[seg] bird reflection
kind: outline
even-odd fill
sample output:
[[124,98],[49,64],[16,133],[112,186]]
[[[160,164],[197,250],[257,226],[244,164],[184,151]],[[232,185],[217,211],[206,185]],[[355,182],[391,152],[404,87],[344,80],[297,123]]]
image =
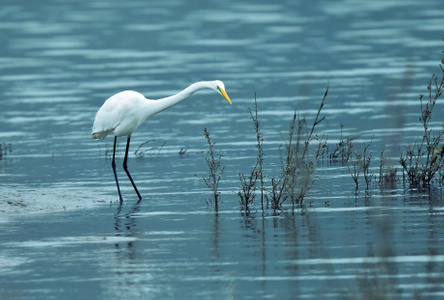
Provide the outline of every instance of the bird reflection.
[[[132,207],[128,212],[123,212],[123,202],[120,202],[114,217],[114,227],[117,232],[115,236],[134,237],[136,234],[135,229],[137,225],[137,218],[133,217],[135,213],[139,212],[140,208],[141,199],[139,199]],[[133,247],[133,241],[127,241],[127,247],[128,249]],[[121,247],[120,243],[116,243],[115,245],[116,249]]]

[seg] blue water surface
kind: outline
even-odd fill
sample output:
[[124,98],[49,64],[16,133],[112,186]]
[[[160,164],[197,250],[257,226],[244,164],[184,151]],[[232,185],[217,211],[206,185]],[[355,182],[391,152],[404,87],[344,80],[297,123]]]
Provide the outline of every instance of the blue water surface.
[[[0,8],[0,143],[4,152],[0,164],[0,299],[281,299],[408,298],[437,299],[444,296],[444,228],[442,187],[436,182],[428,191],[413,190],[403,183],[398,155],[405,145],[422,138],[419,94],[427,94],[427,84],[434,74],[439,75],[443,46],[443,9],[441,1],[241,1],[133,1],[21,0],[4,2]],[[254,109],[256,95],[260,124],[264,139],[264,165],[266,193],[271,190],[271,179],[280,176],[281,154],[288,139],[289,125],[295,111],[311,125],[328,86],[328,96],[321,115],[326,119],[315,128],[318,138],[327,140],[330,153],[343,137],[355,136],[356,151],[371,141],[373,181],[366,192],[362,176],[358,192],[346,166],[323,157],[317,166],[313,185],[304,199],[304,205],[293,207],[289,200],[276,212],[265,197],[262,211],[259,191],[249,213],[242,211],[237,194],[240,188],[239,173],[248,173],[256,162],[256,134],[248,108]],[[111,168],[112,138],[93,142],[90,137],[94,114],[108,97],[122,90],[137,90],[152,100],[172,95],[196,81],[222,79],[233,105],[212,91],[204,91],[148,120],[132,135],[128,167],[144,199],[140,203],[121,167],[126,139],[118,140],[117,164],[124,202],[120,205]],[[217,213],[201,177],[209,173],[203,153],[209,147],[202,133],[207,128],[225,167],[220,183],[221,201]],[[391,166],[398,169],[398,182],[386,189],[377,185],[382,145]],[[430,123],[433,133],[442,130],[444,106],[439,98]]]

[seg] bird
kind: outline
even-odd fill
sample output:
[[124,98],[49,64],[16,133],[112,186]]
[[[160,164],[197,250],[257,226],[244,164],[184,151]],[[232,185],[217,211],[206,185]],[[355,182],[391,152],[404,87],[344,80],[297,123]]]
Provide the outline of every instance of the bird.
[[140,201],[142,197],[137,188],[128,170],[127,164],[131,135],[139,126],[152,116],[156,115],[188,98],[196,92],[203,89],[208,89],[213,90],[224,97],[231,106],[232,103],[225,89],[224,83],[218,79],[214,81],[202,81],[194,83],[178,93],[174,95],[156,100],[148,99],[140,93],[132,90],[127,90],[119,92],[108,98],[96,113],[92,129],[91,136],[93,140],[99,140],[103,139],[109,135],[114,136],[114,140],[112,166],[120,202],[123,202],[117,175],[116,170],[115,155],[116,151],[117,137],[127,136],[126,148],[123,163],[123,167]]

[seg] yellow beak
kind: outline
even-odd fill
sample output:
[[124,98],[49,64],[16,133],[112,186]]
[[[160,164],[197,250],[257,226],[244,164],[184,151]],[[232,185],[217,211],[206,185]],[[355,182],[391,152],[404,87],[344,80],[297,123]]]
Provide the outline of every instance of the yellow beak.
[[223,96],[228,102],[231,106],[232,103],[230,99],[225,90],[219,87],[218,88],[219,90]]

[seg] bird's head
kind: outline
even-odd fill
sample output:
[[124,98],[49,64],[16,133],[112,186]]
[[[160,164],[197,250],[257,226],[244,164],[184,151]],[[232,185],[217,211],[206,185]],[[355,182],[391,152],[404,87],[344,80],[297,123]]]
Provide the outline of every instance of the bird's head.
[[225,87],[223,82],[219,80],[215,80],[217,81],[213,81],[211,87],[213,89],[224,97],[228,102],[231,106],[232,103],[230,99],[225,90]]

